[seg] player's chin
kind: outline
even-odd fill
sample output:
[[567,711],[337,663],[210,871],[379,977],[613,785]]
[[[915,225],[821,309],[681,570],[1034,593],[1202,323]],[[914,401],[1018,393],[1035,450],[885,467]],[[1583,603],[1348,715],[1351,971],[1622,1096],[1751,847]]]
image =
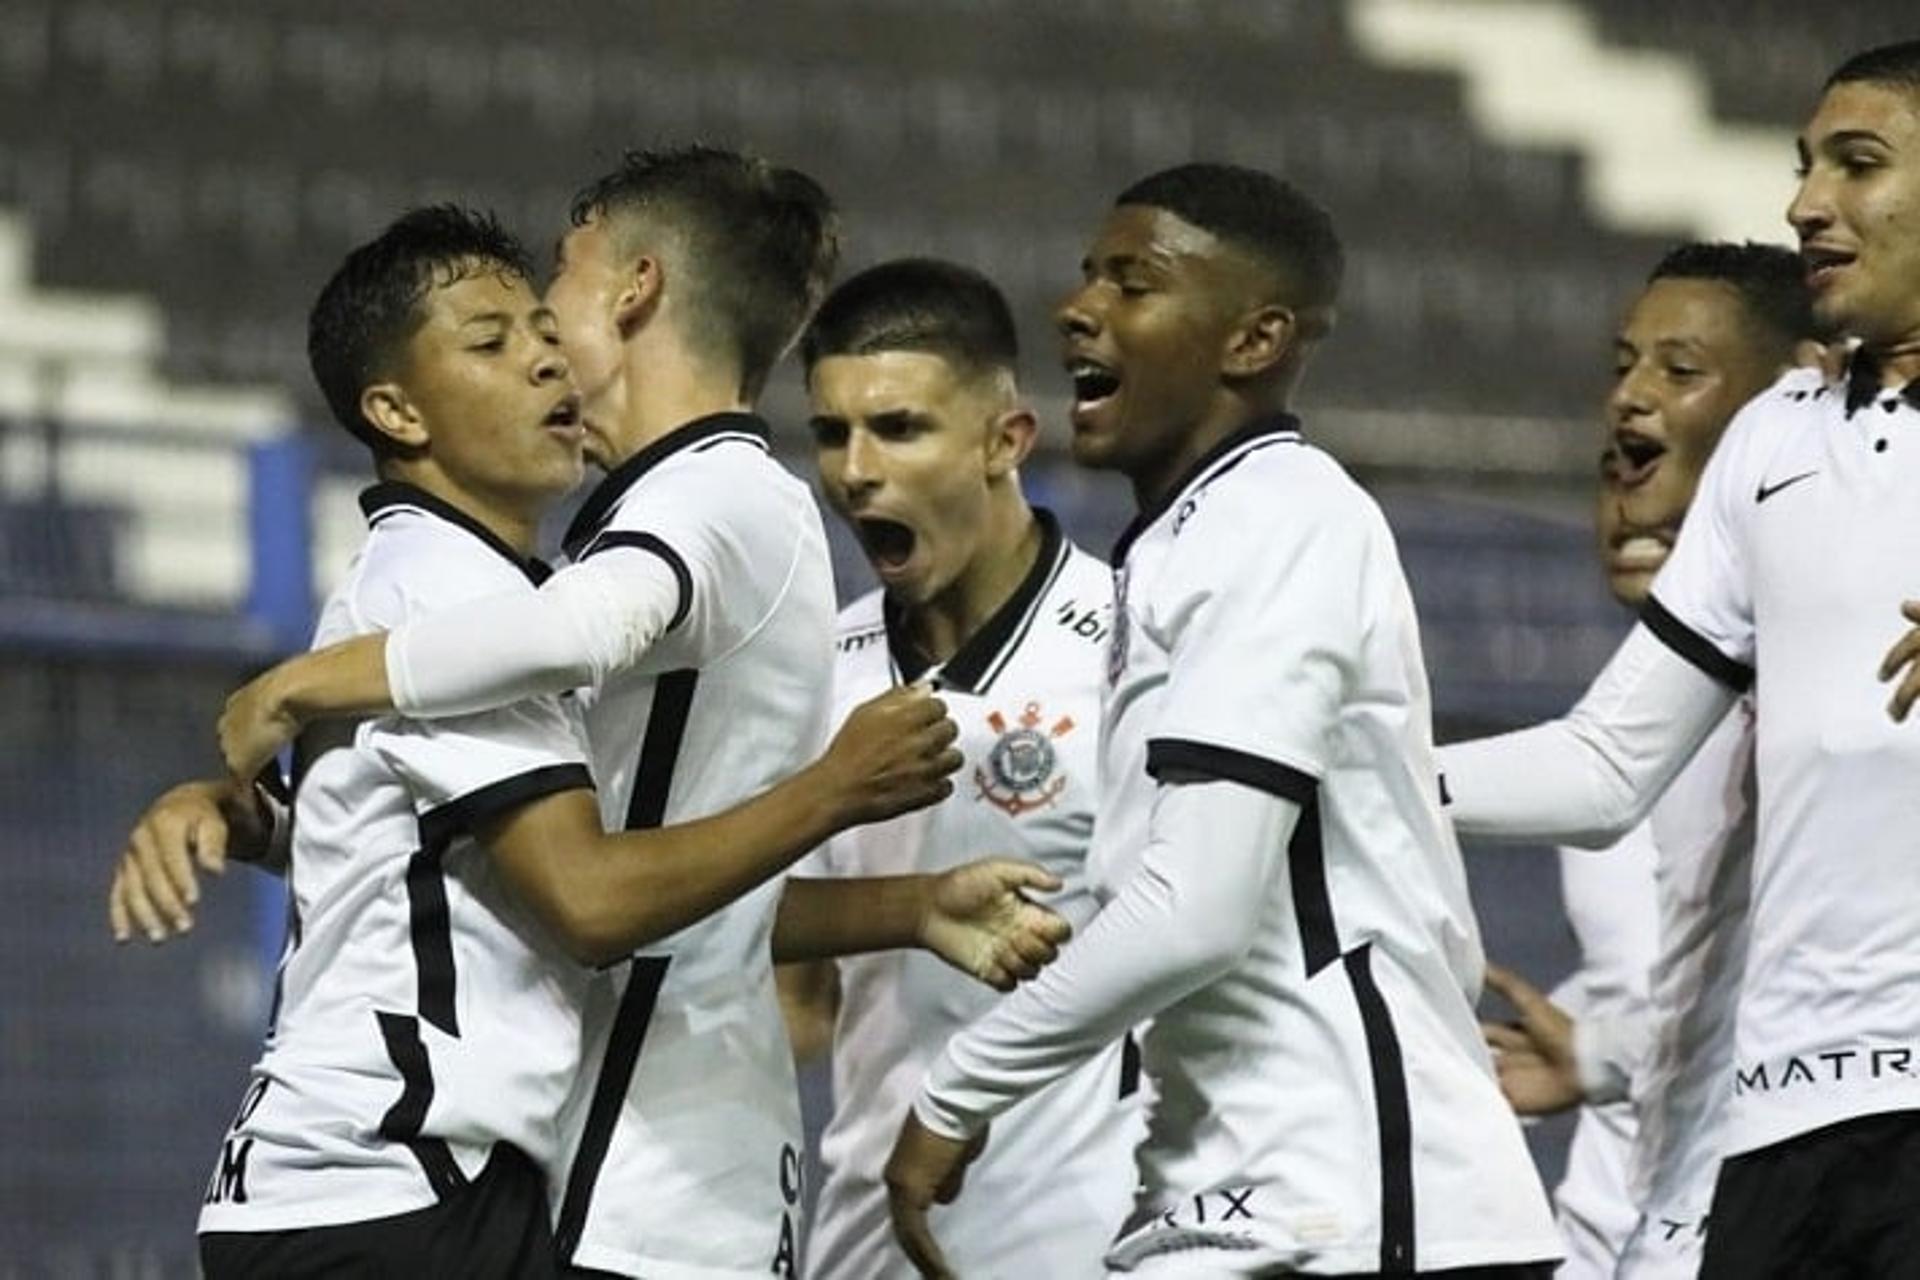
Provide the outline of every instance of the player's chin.
[[1618,603],[1630,609],[1637,610],[1643,606],[1651,593],[1651,587],[1657,572],[1641,567],[1627,567],[1610,564],[1607,568],[1607,579],[1610,592]]

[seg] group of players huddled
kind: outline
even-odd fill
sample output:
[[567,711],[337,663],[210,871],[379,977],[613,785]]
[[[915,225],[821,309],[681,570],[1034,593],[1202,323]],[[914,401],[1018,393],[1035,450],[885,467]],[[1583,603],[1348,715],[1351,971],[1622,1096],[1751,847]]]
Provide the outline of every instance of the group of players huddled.
[[[1409,1276],[1584,1277],[1920,1276],[1920,731],[1901,723],[1920,689],[1920,491],[1899,468],[1920,457],[1920,41],[1864,52],[1833,75],[1801,140],[1801,187],[1787,215],[1801,248],[1687,244],[1661,261],[1620,325],[1599,487],[1600,545],[1614,592],[1640,619],[1584,699],[1561,721],[1435,750],[1418,625],[1383,515],[1288,409],[1309,356],[1333,329],[1344,258],[1327,213],[1275,175],[1204,162],[1149,175],[1117,195],[1057,312],[1076,461],[1126,477],[1139,512],[1105,563],[1024,497],[1019,474],[1041,428],[1016,383],[1015,326],[995,285],[961,264],[886,261],[829,289],[839,248],[830,198],[805,174],[716,147],[636,153],[577,197],[544,295],[524,248],[487,216],[445,206],[410,211],[343,261],[310,313],[310,364],[333,415],[374,454],[365,544],[325,606],[312,648],[236,692],[219,723],[230,780],[183,783],[141,817],[110,890],[114,933],[160,940],[190,927],[201,875],[239,857],[286,876],[291,911],[270,1029],[208,1183],[198,1229],[207,1276],[1042,1277]],[[1564,856],[1567,897],[1588,961],[1557,1002],[1493,969],[1519,1020],[1483,1027],[1475,1012],[1485,967],[1454,832],[1613,848]],[[839,614],[814,495],[774,460],[755,399],[797,339],[821,494],[857,536],[882,585]],[[835,1092],[814,1222],[806,1225],[795,1061],[831,1048]],[[1556,1222],[1515,1115],[1586,1104]],[[540,522],[593,462],[605,472],[568,528],[557,572],[535,559]]]

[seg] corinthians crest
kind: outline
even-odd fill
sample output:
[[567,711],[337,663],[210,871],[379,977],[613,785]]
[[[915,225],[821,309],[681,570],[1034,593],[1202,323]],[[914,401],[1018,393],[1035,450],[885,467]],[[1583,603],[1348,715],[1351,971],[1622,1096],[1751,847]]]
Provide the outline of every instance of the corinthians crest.
[[1067,777],[1056,773],[1057,753],[1053,742],[1071,731],[1076,723],[1066,715],[1044,730],[1039,702],[1028,702],[1014,726],[998,710],[987,715],[987,722],[998,736],[984,763],[973,770],[978,797],[1015,816],[1050,805],[1066,786]]

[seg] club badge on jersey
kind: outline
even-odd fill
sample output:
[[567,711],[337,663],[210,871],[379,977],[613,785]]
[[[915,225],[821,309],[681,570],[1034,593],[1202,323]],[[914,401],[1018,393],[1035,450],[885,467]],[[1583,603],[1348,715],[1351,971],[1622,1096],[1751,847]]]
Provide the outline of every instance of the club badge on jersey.
[[1039,702],[1027,702],[1016,724],[1010,726],[1005,716],[997,710],[987,715],[987,722],[998,736],[984,763],[973,770],[978,797],[1014,817],[1051,805],[1067,784],[1066,775],[1056,772],[1057,756],[1053,742],[1071,732],[1076,725],[1071,716],[1060,716],[1050,727],[1042,728],[1044,718]]

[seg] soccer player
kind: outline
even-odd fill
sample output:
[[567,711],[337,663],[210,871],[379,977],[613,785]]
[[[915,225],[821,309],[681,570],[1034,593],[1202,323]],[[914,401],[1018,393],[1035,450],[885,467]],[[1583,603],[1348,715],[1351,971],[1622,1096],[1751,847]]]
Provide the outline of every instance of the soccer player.
[[1920,547],[1920,495],[1900,473],[1920,433],[1920,41],[1863,52],[1835,71],[1799,143],[1804,176],[1787,214],[1798,235],[1818,321],[1859,341],[1840,376],[1791,372],[1739,413],[1708,465],[1687,521],[1630,637],[1567,719],[1448,752],[1446,771],[1462,830],[1602,840],[1634,824],[1743,691],[1753,690],[1758,809],[1748,950],[1737,1012],[1729,1116],[1702,1270],[1706,1277],[1910,1274],[1920,1243],[1920,965],[1915,962],[1912,921],[1920,911],[1920,861],[1912,847],[1920,738],[1888,717],[1873,673],[1904,626],[1894,604],[1913,593],[1908,569]]
[[[848,766],[846,751],[815,766],[814,779],[662,840],[653,833],[609,837],[602,831],[576,715],[556,698],[531,698],[497,710],[426,724],[387,716],[302,739],[291,869],[291,924],[272,1028],[207,1189],[200,1223],[203,1268],[211,1276],[423,1273],[513,1277],[553,1274],[546,1173],[561,1159],[558,1117],[580,1063],[579,1004],[594,964],[622,955],[657,926],[660,868],[721,847],[784,844],[793,856],[845,824],[838,815],[897,808],[866,789],[886,775]],[[552,313],[538,302],[521,247],[488,219],[443,206],[411,213],[347,257],[314,304],[308,341],[315,376],[338,420],[372,450],[381,481],[361,495],[370,536],[320,620],[322,643],[498,593],[533,598],[544,569],[529,557],[540,515],[578,482],[582,467],[580,409]],[[894,798],[923,803],[944,788],[937,756],[945,736],[931,705],[886,708],[920,726],[907,751],[875,741],[899,765]]]
[[[1503,1082],[1518,1110],[1534,1114],[1585,1101],[1557,1204],[1570,1256],[1561,1276],[1690,1277],[1697,1274],[1714,1174],[1718,1168],[1746,921],[1753,833],[1751,707],[1733,711],[1644,822],[1603,856],[1575,849],[1561,852],[1566,897],[1584,955],[1577,983],[1605,987],[1613,998],[1576,1007],[1571,1022],[1517,977],[1497,981],[1523,1014],[1519,1027],[1492,1029]],[[1665,255],[1626,314],[1615,342],[1615,380],[1607,405],[1610,433],[1597,492],[1599,548],[1611,593],[1624,605],[1638,610],[1671,549],[1708,459],[1734,413],[1789,368],[1818,359],[1811,305],[1797,254],[1765,245],[1688,244]],[[1596,952],[1614,959],[1596,984],[1590,975]]]
[[1496,1079],[1471,1006],[1483,964],[1458,852],[1438,802],[1425,677],[1414,615],[1391,536],[1379,510],[1330,458],[1307,443],[1287,405],[1309,355],[1332,324],[1343,254],[1327,214],[1301,193],[1263,172],[1199,163],[1152,175],[1123,192],[1088,250],[1083,283],[1060,307],[1077,460],[1127,476],[1141,510],[1115,550],[1116,602],[1100,748],[1102,792],[1089,865],[1108,901],[1054,966],[953,1039],[930,1071],[886,1171],[897,1234],[926,1274],[951,1274],[925,1219],[932,1202],[958,1191],[967,1153],[994,1118],[1149,1018],[1142,1058],[1158,1092],[1137,1162],[1143,1189],[1106,1262],[1116,1271],[1157,1277],[1474,1270],[1473,1275],[1545,1276],[1559,1251],[1544,1195]]
[[[803,339],[820,484],[829,503],[854,531],[883,584],[842,611],[835,682],[838,712],[887,689],[931,678],[961,729],[962,787],[938,807],[831,841],[805,870],[852,876],[945,870],[989,848],[1033,860],[1053,871],[1066,888],[1048,904],[1079,922],[1094,910],[1083,866],[1093,823],[1103,646],[1111,627],[1111,578],[1104,564],[1070,542],[1050,513],[1029,507],[1018,476],[1038,429],[1014,382],[1018,340],[1001,293],[979,273],[949,263],[902,259],[850,278],[829,296]],[[784,993],[803,1051],[833,1047],[834,1112],[821,1141],[825,1174],[806,1251],[812,1280],[880,1280],[912,1273],[889,1230],[882,1166],[922,1075],[950,1036],[990,1006],[989,993],[917,955],[895,951],[783,971]],[[1057,1082],[1009,1110],[971,1173],[968,1197],[937,1219],[955,1268],[966,1277],[1101,1276],[1100,1257],[1129,1208],[1138,1120],[1117,1041]]]
[[[289,662],[235,695],[221,724],[230,762],[243,777],[305,720],[392,707],[433,720],[580,686],[595,777],[608,824],[638,830],[711,814],[795,772],[817,752],[829,713],[833,601],[823,530],[809,490],[775,463],[751,403],[822,290],[837,249],[828,197],[807,176],[717,148],[637,154],[579,195],[549,295],[583,385],[589,451],[612,467],[566,533],[571,563],[534,595],[496,596]],[[783,859],[726,858],[682,868],[671,890],[684,926],[600,977],[586,996],[587,1063],[564,1121],[575,1154],[556,1190],[556,1241],[568,1266],[631,1276],[792,1274],[798,1255],[799,1106],[770,963],[914,943],[939,916],[926,877],[832,885],[800,885],[782,894]],[[1038,925],[973,958],[970,970],[1006,985],[1049,957],[1054,940]],[[1055,886],[1038,868],[988,863],[961,896],[1027,918],[1017,888]]]

